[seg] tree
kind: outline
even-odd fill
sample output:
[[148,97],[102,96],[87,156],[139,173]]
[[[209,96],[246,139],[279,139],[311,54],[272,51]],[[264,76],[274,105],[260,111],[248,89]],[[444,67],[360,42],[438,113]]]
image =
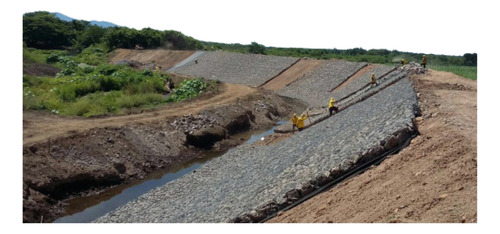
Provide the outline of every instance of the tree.
[[477,66],[477,55],[476,53],[470,54],[472,53],[467,53],[463,55],[464,59],[464,65],[467,66]]
[[75,36],[71,23],[60,20],[53,14],[48,12],[38,11],[40,12],[27,13],[23,15],[23,40],[29,47],[33,47],[41,49],[62,49],[71,46]]
[[252,42],[250,46],[249,47],[249,52],[255,54],[265,54],[265,49],[264,45],[261,45],[256,42]]
[[84,31],[77,36],[76,43],[75,47],[81,50],[88,47],[92,45],[99,44],[104,36],[106,32],[106,29],[98,26],[92,25],[91,25]]

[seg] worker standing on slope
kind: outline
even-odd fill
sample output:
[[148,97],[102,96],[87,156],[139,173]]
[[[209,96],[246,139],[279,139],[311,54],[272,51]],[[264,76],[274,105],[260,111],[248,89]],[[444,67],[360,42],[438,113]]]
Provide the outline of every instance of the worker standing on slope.
[[301,131],[304,127],[304,120],[308,118],[308,117],[307,113],[306,115],[302,114],[297,120],[297,126],[299,131]]
[[297,127],[298,116],[297,118],[296,113],[294,113],[292,119],[291,118],[292,126],[292,132],[294,132],[295,127]]
[[335,102],[334,98],[332,96],[329,102],[329,113],[330,117],[332,115],[332,111],[338,112],[338,108],[334,106]]
[[422,64],[421,65],[425,68],[426,68],[427,60],[426,56],[424,54],[422,57]]
[[375,85],[376,84],[376,80],[375,75],[373,72],[371,75],[371,85]]

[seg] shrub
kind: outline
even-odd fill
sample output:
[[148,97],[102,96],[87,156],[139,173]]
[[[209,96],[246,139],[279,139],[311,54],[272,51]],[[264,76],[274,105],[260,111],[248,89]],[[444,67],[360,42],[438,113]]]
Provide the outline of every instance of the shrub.
[[102,91],[106,91],[119,90],[123,87],[125,82],[118,77],[104,76],[103,77],[99,77],[100,88]]
[[75,87],[75,93],[76,97],[81,97],[87,94],[95,92],[100,90],[100,88],[99,83],[98,83],[95,81],[85,81],[74,85]]
[[111,75],[115,72],[118,71],[117,67],[112,65],[106,64],[104,65],[100,65],[97,67],[97,71],[101,74],[107,76]]
[[147,76],[153,76],[153,72],[152,71],[148,69],[144,69],[142,72],[142,75]]
[[207,84],[200,78],[197,78],[193,79],[188,79],[183,81],[178,88],[174,89],[173,90],[173,95],[169,97],[170,98],[166,101],[172,102],[170,101],[181,101],[190,98],[198,96],[204,90],[207,88]]
[[56,63],[60,61],[59,60],[60,54],[56,53],[52,53],[46,58],[46,62],[50,64]]

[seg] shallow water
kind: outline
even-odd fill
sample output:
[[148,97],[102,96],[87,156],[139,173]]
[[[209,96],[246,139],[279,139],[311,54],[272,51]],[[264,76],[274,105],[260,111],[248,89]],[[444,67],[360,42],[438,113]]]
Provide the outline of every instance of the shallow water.
[[[128,184],[119,185],[99,194],[71,199],[66,201],[69,205],[64,209],[68,215],[55,220],[54,223],[88,223],[107,213],[116,209],[120,206],[139,197],[143,194],[155,188],[163,185],[195,170],[207,162],[216,157],[223,155],[226,152],[216,151],[203,152],[203,157],[169,170],[160,171],[153,173],[143,180]],[[252,144],[266,136],[273,133],[275,128],[280,124],[286,123],[280,120],[277,125],[266,131],[257,132],[253,131],[235,135],[234,137],[248,139],[244,144]]]

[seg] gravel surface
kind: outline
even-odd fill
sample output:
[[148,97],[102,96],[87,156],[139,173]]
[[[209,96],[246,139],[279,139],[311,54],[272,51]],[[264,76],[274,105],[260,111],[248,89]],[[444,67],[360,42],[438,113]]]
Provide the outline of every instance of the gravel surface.
[[255,221],[274,206],[291,202],[301,193],[305,194],[313,185],[343,170],[347,169],[362,157],[373,155],[393,147],[407,138],[414,129],[413,120],[418,112],[417,98],[410,81],[405,78],[365,100],[289,138],[271,146],[255,146],[243,145],[230,150],[221,157],[213,159],[194,172],[147,193],[135,200],[100,218],[95,222],[152,222],[175,223],[193,222],[200,223],[208,222],[213,223],[238,221]]
[[362,68],[368,64],[366,63],[352,62],[341,60],[327,60],[310,73],[285,87],[277,91],[278,94],[283,96],[300,99],[306,102],[311,106],[322,106],[327,105],[331,95],[330,91],[339,85]]
[[379,64],[375,64],[373,69],[360,76],[355,79],[354,79],[340,89],[336,89],[329,94],[337,100],[341,100],[349,95],[358,91],[365,86],[370,83],[370,78],[372,73],[374,73],[376,78],[378,79],[393,69],[393,67],[390,67],[385,65]]
[[[246,85],[256,87],[260,86],[286,69],[299,60],[299,58],[251,54],[236,53],[217,51],[215,52],[204,52],[199,54],[195,54],[196,57],[190,57],[187,62],[182,62],[182,64],[171,69],[168,71],[180,74],[194,76],[199,76],[207,79],[216,80],[223,82]],[[192,60],[198,60],[197,64]]]

